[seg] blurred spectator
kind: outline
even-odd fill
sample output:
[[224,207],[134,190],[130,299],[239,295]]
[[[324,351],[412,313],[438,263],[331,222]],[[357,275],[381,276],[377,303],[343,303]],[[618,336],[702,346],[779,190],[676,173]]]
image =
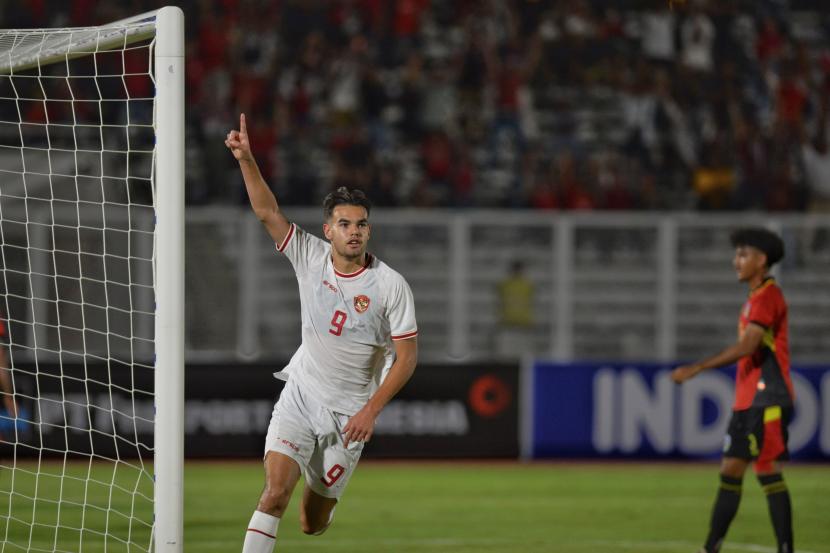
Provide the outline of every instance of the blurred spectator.
[[630,74],[625,93],[622,98],[622,111],[625,130],[627,137],[625,143],[625,151],[631,155],[638,158],[645,164],[652,164],[654,151],[657,141],[657,99],[653,90],[650,69],[642,64],[638,66],[637,71]]
[[798,74],[793,62],[785,63],[782,69],[778,86],[776,102],[778,123],[792,129],[797,129],[803,124],[803,117],[807,107],[808,95],[808,90],[805,76]]
[[764,207],[767,193],[770,167],[769,168],[770,145],[769,141],[763,134],[756,121],[751,117],[745,117],[739,113],[735,121],[736,163],[738,181],[734,196],[734,207],[738,209],[760,209]]
[[776,125],[771,140],[770,159],[769,163],[770,171],[770,179],[767,191],[765,209],[774,211],[802,210],[806,208],[805,185],[799,178],[800,157],[798,151],[791,146],[799,143],[799,136],[795,130],[784,125]]
[[757,61],[761,64],[762,68],[766,69],[769,65],[777,63],[783,54],[784,43],[784,39],[779,30],[777,21],[771,16],[765,16],[760,26],[755,45]]
[[731,206],[729,202],[736,186],[736,178],[733,160],[729,159],[729,149],[724,136],[720,135],[717,139],[707,143],[704,146],[701,163],[693,173],[693,187],[698,196],[698,207],[706,210],[717,209],[725,209]]
[[372,200],[373,206],[386,207],[395,207],[399,205],[398,197],[395,189],[400,176],[395,166],[389,163],[384,163],[376,166],[373,175],[372,181],[367,194]]
[[408,142],[414,142],[420,139],[421,131],[421,115],[423,100],[423,93],[425,86],[425,81],[423,69],[423,61],[420,55],[414,53],[409,56],[403,69],[398,102],[402,115],[400,121],[400,126],[404,139]]
[[287,67],[279,73],[278,88],[280,107],[283,112],[282,118],[291,129],[304,126],[312,125],[322,120],[325,109],[323,105],[326,80],[324,61],[324,41],[322,35],[317,32],[311,32],[302,42],[298,63]]
[[424,129],[431,131],[441,130],[450,132],[455,129],[458,116],[458,101],[452,65],[444,61],[436,61],[427,69],[425,86],[422,92],[421,101],[421,123]]
[[595,160],[594,168],[595,179],[599,186],[602,196],[599,207],[610,210],[629,210],[638,207],[633,196],[630,179],[623,175],[618,159],[610,157],[603,160]]
[[[405,203],[424,206],[523,206],[542,209],[688,209],[801,209],[825,205],[826,131],[820,133],[821,102],[830,95],[830,85],[821,76],[830,72],[830,27],[808,12],[790,19],[788,2],[649,1],[630,3],[590,0],[555,2],[539,0],[284,0],[277,3],[254,0],[201,0],[183,4],[187,20],[187,112],[189,201],[204,203],[241,199],[226,186],[231,165],[221,141],[240,110],[248,111],[263,169],[286,203],[313,204],[338,181],[376,190],[386,205]],[[91,0],[64,2],[3,3],[6,26],[38,27],[103,23],[162,5],[161,0],[125,4]],[[125,55],[126,83],[132,97],[151,94],[145,60]],[[27,121],[64,120],[71,114],[38,101],[20,106]],[[19,94],[36,99],[41,92],[33,83],[20,83]],[[105,120],[119,117],[118,106],[106,106]],[[101,70],[116,70],[101,54]],[[799,4],[798,10],[816,9],[817,3]]]
[[469,148],[462,144],[457,144],[456,153],[451,176],[451,193],[452,195],[451,204],[456,207],[468,207],[473,205],[475,188],[475,169]]
[[392,0],[393,9],[392,24],[395,40],[397,55],[398,60],[406,59],[407,56],[419,46],[419,34],[424,13],[428,5],[428,0]]
[[377,67],[370,62],[366,61],[362,64],[361,73],[361,79],[359,84],[360,106],[360,117],[367,126],[372,146],[379,151],[385,150],[390,147],[390,131],[386,123],[385,116],[388,100],[387,94],[379,73]]
[[453,167],[454,157],[453,146],[446,132],[438,130],[426,135],[421,148],[424,175],[439,202],[445,204],[449,202],[451,196],[450,189],[450,180]]
[[499,326],[495,343],[496,348],[495,355],[503,359],[517,359],[534,352],[533,339],[533,333],[535,322],[533,310],[535,291],[535,286],[525,273],[525,263],[520,260],[514,260],[510,266],[510,272],[498,285]]
[[695,71],[708,72],[713,69],[713,45],[715,41],[715,27],[711,20],[704,10],[698,6],[703,2],[699,0],[693,2],[696,6],[681,25],[681,60],[686,67]]
[[821,112],[816,127],[815,136],[809,141],[802,126],[802,156],[806,182],[808,188],[811,193],[811,200],[808,207],[810,211],[826,213],[830,212],[830,149],[828,145],[828,113],[830,105],[830,97],[824,95],[822,102]]
[[642,51],[649,60],[666,64],[673,62],[675,58],[675,27],[676,23],[674,11],[669,9],[668,5],[662,2],[654,10],[643,12],[641,23]]
[[562,201],[564,209],[577,210],[590,210],[596,208],[596,202],[588,184],[582,178],[578,171],[577,162],[571,153],[567,152],[561,155],[558,160],[556,170],[557,187],[562,190]]
[[536,209],[559,209],[561,205],[559,198],[552,182],[545,179],[540,179],[534,184],[530,199],[530,206]]
[[357,35],[351,38],[348,49],[346,51],[333,54],[329,71],[329,79],[330,95],[328,103],[331,111],[332,125],[337,126],[355,122],[361,97],[361,85],[362,69],[368,46],[365,37]]
[[494,53],[487,36],[471,22],[467,25],[473,26],[468,32],[468,41],[461,59],[461,65],[458,77],[459,101],[467,135],[477,137],[483,132],[482,125],[485,89],[491,78],[494,67]]

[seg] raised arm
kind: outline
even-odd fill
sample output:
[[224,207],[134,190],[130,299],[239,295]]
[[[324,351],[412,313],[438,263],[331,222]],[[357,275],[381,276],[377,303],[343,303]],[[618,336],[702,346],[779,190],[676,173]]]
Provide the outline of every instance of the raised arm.
[[239,164],[243,177],[251,206],[258,219],[262,222],[269,234],[276,244],[281,244],[287,234],[291,224],[280,211],[276,198],[264,180],[252,153],[248,136],[245,116],[243,112],[240,116],[239,130],[232,130],[228,133],[225,143]]

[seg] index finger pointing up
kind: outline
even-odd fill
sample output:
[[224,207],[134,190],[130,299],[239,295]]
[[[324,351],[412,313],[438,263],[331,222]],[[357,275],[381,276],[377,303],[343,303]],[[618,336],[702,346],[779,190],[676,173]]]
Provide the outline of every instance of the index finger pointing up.
[[240,132],[243,134],[247,134],[245,113],[241,113],[240,116]]

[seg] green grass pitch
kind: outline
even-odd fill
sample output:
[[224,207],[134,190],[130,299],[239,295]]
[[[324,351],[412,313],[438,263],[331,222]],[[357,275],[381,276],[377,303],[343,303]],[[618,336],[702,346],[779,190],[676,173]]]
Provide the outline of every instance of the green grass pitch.
[[[694,553],[703,539],[717,483],[717,464],[574,463],[384,462],[363,461],[355,473],[328,532],[320,537],[304,536],[298,528],[298,492],[281,522],[276,551],[302,553],[393,552],[397,553],[468,552],[622,553],[633,552]],[[145,493],[149,483],[134,471],[97,467],[90,473],[85,465],[72,465],[66,473],[72,476],[62,491],[64,498],[80,500],[59,508],[55,500],[61,497],[59,475],[64,472],[61,464],[40,467],[49,477],[34,478],[31,464],[18,469],[2,468],[0,481],[0,552],[38,551],[137,552],[144,549],[110,538],[105,549],[101,530],[108,526],[115,535],[131,526],[127,517],[93,507],[111,505],[122,514],[134,509],[135,518],[147,520],[149,502],[132,500],[125,491],[131,487]],[[190,462],[185,470],[185,552],[240,552],[245,529],[264,481],[259,462]],[[796,551],[803,553],[830,553],[830,465],[794,465],[788,467],[785,474],[793,497]],[[747,475],[741,507],[722,553],[774,553],[774,541],[763,496],[753,476]],[[133,521],[133,537],[144,546],[147,529]],[[87,532],[74,531],[82,515]],[[114,495],[102,483],[117,482]],[[83,485],[89,475],[98,483]],[[8,494],[14,476],[15,494]]]

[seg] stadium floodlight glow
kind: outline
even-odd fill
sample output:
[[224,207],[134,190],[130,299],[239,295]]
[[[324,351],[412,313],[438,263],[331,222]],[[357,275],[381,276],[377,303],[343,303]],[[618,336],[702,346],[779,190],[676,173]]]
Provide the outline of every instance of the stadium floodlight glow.
[[0,537],[4,550],[80,552],[151,551],[169,553],[182,552],[184,375],[184,20],[180,8],[167,7],[99,27],[0,30],[0,326],[6,330],[0,339],[8,351],[12,390],[0,390]]

